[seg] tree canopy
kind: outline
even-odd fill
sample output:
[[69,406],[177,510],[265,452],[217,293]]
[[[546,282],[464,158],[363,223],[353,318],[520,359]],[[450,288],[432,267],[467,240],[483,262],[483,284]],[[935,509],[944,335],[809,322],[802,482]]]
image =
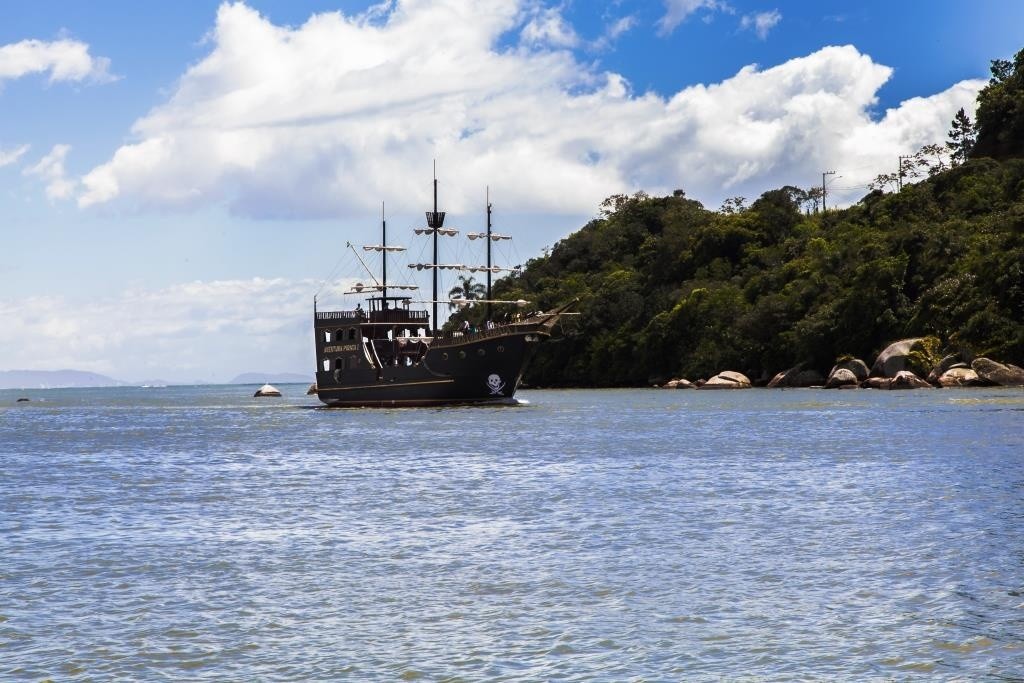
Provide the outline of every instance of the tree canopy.
[[1024,48],[1018,52],[1013,60],[994,60],[991,67],[992,77],[986,87],[979,93],[977,116],[977,139],[972,152],[973,157],[985,156],[1001,159],[1024,156]]
[[826,214],[803,215],[793,194],[785,189],[767,192],[740,213],[713,212],[685,197],[618,196],[609,211],[554,246],[549,255],[529,261],[524,270],[495,284],[495,298],[531,300],[544,310],[578,297],[580,315],[561,338],[542,346],[525,379],[531,383],[552,386],[637,386],[681,375],[695,380],[730,368],[761,379],[802,362],[827,372],[837,357],[848,355],[871,359],[890,341],[910,336],[937,336],[947,350],[986,355],[1024,365],[1024,160],[974,159],[889,195],[874,191],[852,208]]
[[[681,376],[696,380],[730,368],[762,380],[801,362],[826,372],[839,356],[872,358],[891,341],[908,337],[937,337],[945,351],[984,355],[1024,366],[1024,49],[1012,61],[993,62],[993,78],[980,94],[976,128],[962,110],[953,121],[949,144],[925,146],[896,177],[880,177],[877,188],[849,209],[817,213],[820,195],[791,187],[768,191],[749,205],[742,196],[728,199],[719,211],[710,211],[678,190],[667,197],[614,195],[602,203],[601,214],[520,271],[495,283],[494,299],[526,299],[547,310],[578,297],[580,314],[561,337],[541,346],[525,380],[545,386],[637,386]],[[904,178],[928,176],[887,195],[881,188],[896,190]],[[482,318],[482,309],[457,312],[456,318]]]

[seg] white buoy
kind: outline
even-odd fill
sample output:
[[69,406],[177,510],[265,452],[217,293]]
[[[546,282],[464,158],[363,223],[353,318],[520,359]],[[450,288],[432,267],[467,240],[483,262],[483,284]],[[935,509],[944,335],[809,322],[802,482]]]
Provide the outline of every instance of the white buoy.
[[254,393],[253,397],[280,397],[282,394],[277,388],[269,384],[265,384]]

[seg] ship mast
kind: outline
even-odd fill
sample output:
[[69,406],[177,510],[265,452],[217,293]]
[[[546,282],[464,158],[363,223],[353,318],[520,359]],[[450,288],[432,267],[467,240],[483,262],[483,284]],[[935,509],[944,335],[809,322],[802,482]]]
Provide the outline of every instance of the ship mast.
[[387,309],[387,250],[386,223],[384,209],[384,202],[382,202],[382,290],[382,309]]
[[487,309],[486,320],[492,320],[492,269],[491,252],[491,232],[492,226],[491,219],[492,205],[489,200],[489,186],[486,187],[486,215],[487,221],[486,225],[487,231],[486,239],[487,245],[487,291]]
[[437,192],[436,159],[433,165],[433,211],[427,226],[433,228],[433,263],[436,266],[433,268],[432,315],[431,319],[434,330],[433,336],[437,336],[439,327],[437,315],[438,287],[438,269],[436,265],[438,262],[438,229],[440,226],[437,221],[438,214],[437,201]]

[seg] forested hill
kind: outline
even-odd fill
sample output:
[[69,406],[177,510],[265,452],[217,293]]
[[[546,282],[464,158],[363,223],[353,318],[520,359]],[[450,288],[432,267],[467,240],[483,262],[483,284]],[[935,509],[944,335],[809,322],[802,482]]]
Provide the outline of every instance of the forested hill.
[[496,299],[528,299],[544,310],[579,297],[579,316],[568,325],[564,336],[543,345],[525,380],[547,386],[638,386],[680,376],[696,379],[730,368],[761,379],[802,362],[825,373],[843,355],[871,359],[892,340],[935,335],[947,349],[1024,364],[1024,139],[1024,49],[1014,62],[993,62],[993,80],[980,96],[976,147],[988,155],[966,154],[960,164],[893,193],[872,192],[856,205],[840,211],[808,214],[799,205],[806,195],[794,187],[768,191],[746,208],[731,206],[713,212],[679,192],[669,197],[617,196],[606,201],[603,214],[494,287]]

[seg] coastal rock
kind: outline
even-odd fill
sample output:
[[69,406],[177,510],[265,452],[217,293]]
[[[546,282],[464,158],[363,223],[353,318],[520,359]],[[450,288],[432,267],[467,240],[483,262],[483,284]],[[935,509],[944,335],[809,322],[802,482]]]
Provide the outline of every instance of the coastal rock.
[[938,386],[945,387],[976,386],[983,383],[973,369],[964,366],[962,367],[952,367],[945,371],[942,375],[937,378]]
[[837,362],[830,372],[829,379],[840,369],[848,370],[853,373],[858,382],[862,382],[868,378],[869,374],[869,369],[863,360],[855,358],[850,359]]
[[931,371],[927,377],[927,381],[933,384],[938,383],[939,378],[950,369],[956,367],[968,367],[962,360],[961,354],[952,354],[944,357],[939,362]]
[[709,379],[706,383],[699,387],[701,389],[746,389],[751,388],[751,382],[746,376],[740,373],[731,371],[724,371]]
[[864,388],[881,389],[889,389],[892,379],[884,377],[869,377],[859,385]]
[[928,382],[909,371],[904,370],[897,373],[891,382],[888,388],[893,390],[904,389],[932,388]]
[[804,388],[814,386],[821,386],[825,381],[825,377],[821,375],[818,371],[812,369],[808,370],[803,369],[802,364],[779,373],[767,384],[768,388]]
[[672,389],[692,389],[696,386],[691,382],[685,379],[672,379],[663,386],[663,388]]
[[913,347],[924,338],[912,338],[898,341],[891,344],[879,354],[872,367],[870,373],[870,377],[880,377],[895,378],[899,372],[907,370],[909,356]]
[[845,368],[837,368],[832,371],[825,385],[826,389],[838,388],[846,386],[858,386],[859,380],[852,370]]
[[265,384],[254,393],[253,397],[279,397],[283,394],[277,388],[269,384]]
[[986,358],[977,358],[972,362],[971,367],[980,378],[990,383],[1002,386],[1024,386],[1024,369],[1014,365],[999,363]]

